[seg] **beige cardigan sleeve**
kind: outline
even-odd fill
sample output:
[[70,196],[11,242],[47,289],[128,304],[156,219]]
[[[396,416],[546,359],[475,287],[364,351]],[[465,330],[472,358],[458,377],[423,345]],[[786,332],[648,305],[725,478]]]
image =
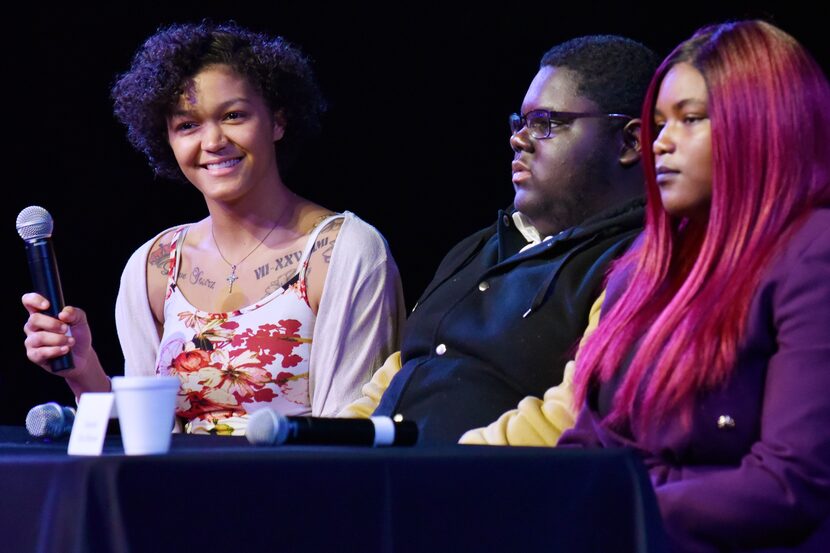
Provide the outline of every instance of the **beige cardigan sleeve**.
[[378,231],[349,212],[345,212],[343,225],[336,240],[314,329],[310,360],[310,389],[312,416],[333,417],[361,397],[361,387],[370,381],[373,370],[399,347],[399,339],[405,316],[402,288],[397,268],[385,240]]
[[151,248],[162,235],[178,227],[171,227],[158,234],[138,248],[130,257],[122,274],[115,309],[116,328],[125,361],[124,374],[128,376],[154,376],[155,366],[160,340],[154,317],[151,310],[147,289],[147,258]]
[[[562,383],[547,390],[542,399],[530,396],[523,399],[516,408],[505,413],[487,427],[470,430],[461,437],[458,443],[471,445],[554,446],[563,432],[573,426],[576,416],[572,401],[573,397],[572,384],[575,366],[575,361],[569,361],[566,365]],[[604,290],[591,307],[588,325],[583,335],[582,344],[598,325],[601,308],[605,295]]]

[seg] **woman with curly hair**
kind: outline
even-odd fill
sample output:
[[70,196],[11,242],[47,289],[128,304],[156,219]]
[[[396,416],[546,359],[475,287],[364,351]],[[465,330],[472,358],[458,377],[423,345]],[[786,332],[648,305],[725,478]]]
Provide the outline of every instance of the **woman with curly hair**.
[[799,43],[775,26],[759,21],[743,21],[704,28],[674,50],[658,69],[645,102],[643,138],[647,186],[647,222],[638,246],[619,262],[610,276],[601,321],[580,352],[575,375],[576,401],[582,407],[574,429],[564,434],[559,445],[638,448],[646,461],[671,543],[677,551],[727,551],[798,545],[830,515],[830,176],[830,85],[819,67]]
[[[398,271],[381,234],[350,212],[334,213],[290,191],[282,176],[304,143],[317,133],[324,104],[306,58],[284,40],[249,31],[236,25],[203,23],[171,26],[152,35],[136,53],[129,71],[120,76],[112,90],[116,116],[127,128],[130,143],[146,155],[157,176],[189,181],[203,195],[209,215],[201,221],[164,230],[134,252],[124,271],[116,307],[117,329],[125,356],[125,375],[176,375],[181,382],[176,411],[187,432],[244,433],[248,413],[260,408],[276,409],[287,415],[331,416],[356,397],[373,368],[397,348],[403,305]],[[27,294],[22,300],[30,315],[25,327],[28,359],[46,368],[50,359],[72,351],[76,368],[61,372],[74,393],[110,390],[110,383],[91,345],[90,333],[83,310],[67,306],[56,320],[40,312],[49,304],[38,294]]]

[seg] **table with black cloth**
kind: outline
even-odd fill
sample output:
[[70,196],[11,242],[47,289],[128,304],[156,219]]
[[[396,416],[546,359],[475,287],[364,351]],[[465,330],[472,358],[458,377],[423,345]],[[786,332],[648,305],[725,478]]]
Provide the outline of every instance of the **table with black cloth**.
[[411,552],[466,551],[663,552],[664,540],[654,497],[645,470],[633,453],[623,450],[591,451],[496,447],[382,448],[308,446],[251,447],[244,438],[174,435],[169,455],[125,457],[118,435],[108,437],[101,457],[67,456],[67,440],[44,443],[30,438],[23,427],[0,427],[0,552],[57,551],[78,552],[195,551]]

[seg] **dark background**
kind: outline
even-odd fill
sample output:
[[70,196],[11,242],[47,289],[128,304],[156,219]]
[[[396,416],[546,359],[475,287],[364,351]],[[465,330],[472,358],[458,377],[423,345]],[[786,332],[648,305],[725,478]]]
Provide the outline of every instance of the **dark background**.
[[206,210],[199,194],[188,185],[155,179],[141,156],[133,151],[111,113],[109,89],[116,74],[125,70],[137,46],[161,25],[211,18],[218,21],[232,19],[253,29],[281,35],[300,46],[312,58],[321,86],[330,104],[321,139],[306,150],[287,182],[297,192],[333,210],[351,210],[383,232],[399,264],[409,308],[414,304],[443,255],[457,240],[492,221],[496,210],[512,202],[507,115],[517,110],[542,54],[553,44],[581,34],[615,33],[641,40],[662,56],[701,25],[733,18],[764,17],[800,39],[828,72],[827,26],[811,9],[792,3],[665,3],[658,8],[626,2],[577,4],[582,7],[565,7],[559,2],[502,4],[498,9],[438,7],[425,3],[346,6],[319,2],[215,3],[202,1],[161,4],[138,2],[95,8],[64,4],[15,8],[5,13],[2,37],[5,99],[5,197],[0,218],[6,225],[0,236],[7,266],[0,296],[7,353],[0,369],[0,424],[22,424],[29,407],[47,401],[75,403],[61,379],[46,373],[26,360],[22,329],[26,316],[18,298],[31,287],[23,245],[12,226],[18,212],[29,204],[46,206],[56,221],[54,237],[66,302],[87,309],[99,358],[110,374],[120,374],[123,363],[114,326],[114,304],[121,269],[135,248],[165,227],[204,218]]

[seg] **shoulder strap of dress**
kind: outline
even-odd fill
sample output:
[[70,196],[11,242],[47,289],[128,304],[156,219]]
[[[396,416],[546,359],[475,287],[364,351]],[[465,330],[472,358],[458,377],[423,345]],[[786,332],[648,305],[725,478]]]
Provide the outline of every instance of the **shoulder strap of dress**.
[[171,240],[170,265],[168,273],[168,287],[174,286],[177,280],[180,266],[182,248],[183,246],[185,237],[189,226],[185,225],[176,230]]
[[335,213],[325,218],[314,227],[310,233],[300,260],[299,263],[300,269],[298,273],[299,279],[304,281],[306,277],[306,273],[308,266],[308,262],[311,253],[316,245],[319,234],[333,221],[339,218],[344,219],[346,214],[340,213]]

